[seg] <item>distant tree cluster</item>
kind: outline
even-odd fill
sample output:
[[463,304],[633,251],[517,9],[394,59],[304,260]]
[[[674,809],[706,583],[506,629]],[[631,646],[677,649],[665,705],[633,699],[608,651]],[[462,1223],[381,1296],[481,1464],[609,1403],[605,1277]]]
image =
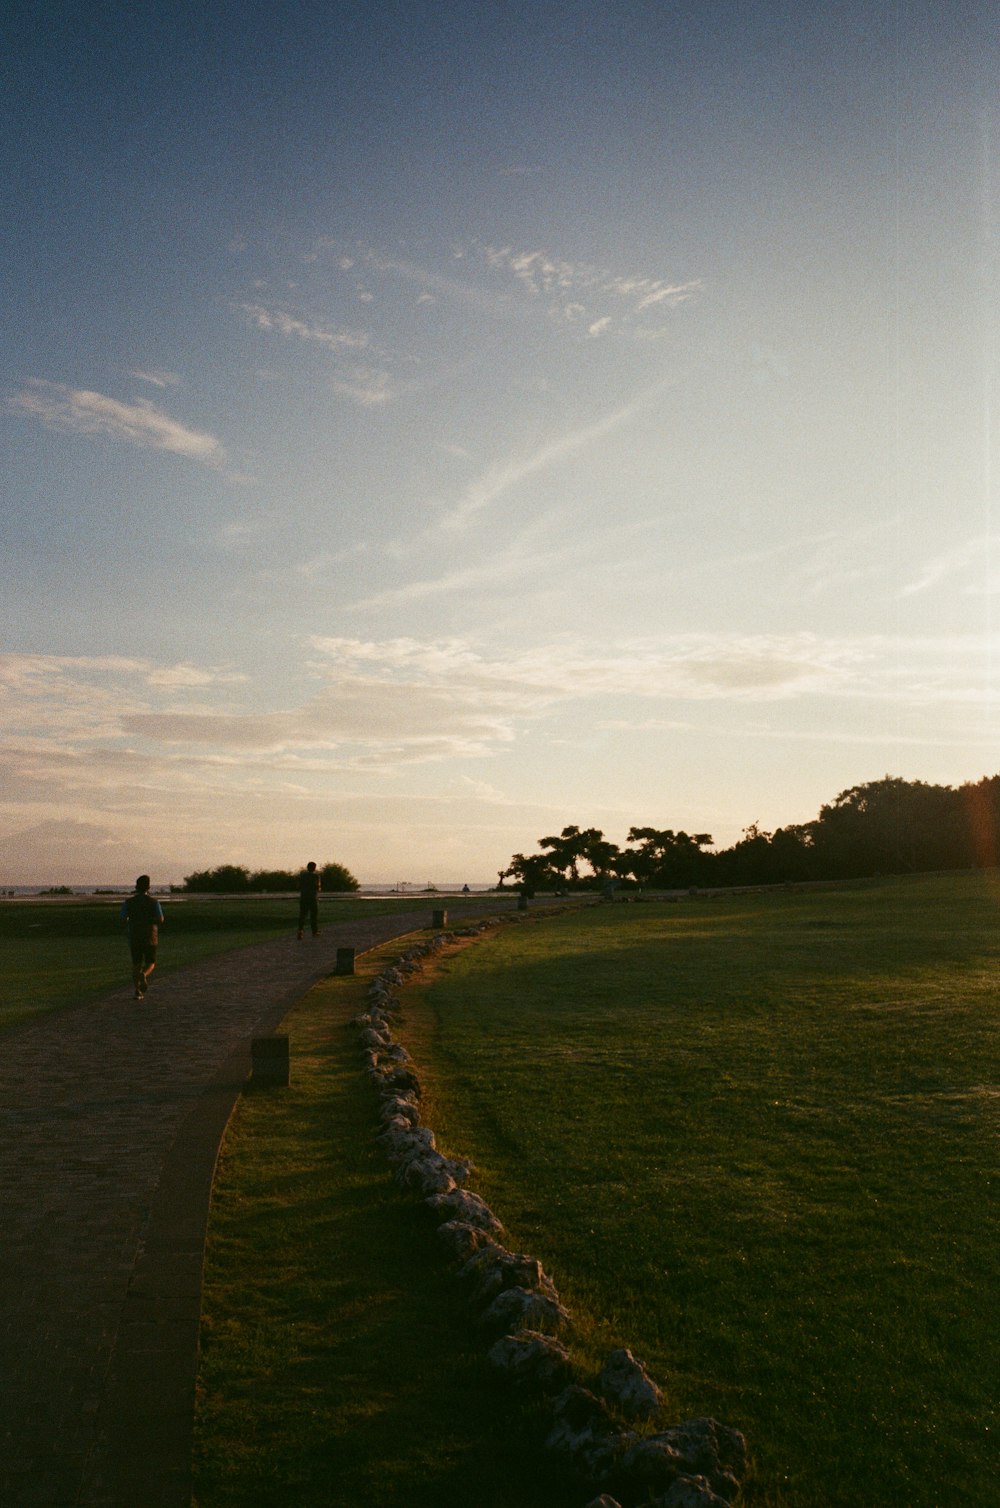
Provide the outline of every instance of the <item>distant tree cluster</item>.
[[[242,866],[222,865],[210,870],[195,872],[185,877],[182,885],[177,889],[189,893],[223,893],[232,894],[255,893],[279,893],[299,890],[299,872],[275,869],[252,871]],[[353,892],[359,890],[359,883],[346,867],[338,863],[325,863],[319,870],[323,892]]]
[[499,877],[501,886],[510,878],[523,890],[601,888],[611,880],[635,887],[676,888],[780,883],[993,866],[1000,860],[1000,774],[955,788],[888,776],[841,792],[813,821],[766,832],[753,823],[731,848],[710,852],[711,835],[632,826],[624,850],[605,839],[600,829],[571,826],[539,840],[539,854],[515,854]]

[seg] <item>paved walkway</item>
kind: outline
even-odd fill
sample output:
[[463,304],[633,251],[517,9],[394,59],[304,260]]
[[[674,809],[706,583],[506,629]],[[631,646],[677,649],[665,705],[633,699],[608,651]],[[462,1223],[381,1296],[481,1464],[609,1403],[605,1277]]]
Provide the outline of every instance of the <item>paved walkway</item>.
[[398,934],[429,926],[431,907],[405,914],[364,916],[324,928],[318,939],[281,938],[154,978],[145,1002],[135,1002],[128,987],[99,1002],[60,1013],[0,1038],[0,1504],[14,1508],[185,1508],[191,1497],[190,1459],[204,1238],[212,1178],[220,1137],[249,1070],[249,1039],[274,1030],[292,1003],[316,980],[333,971],[338,946],[353,946],[360,953]]

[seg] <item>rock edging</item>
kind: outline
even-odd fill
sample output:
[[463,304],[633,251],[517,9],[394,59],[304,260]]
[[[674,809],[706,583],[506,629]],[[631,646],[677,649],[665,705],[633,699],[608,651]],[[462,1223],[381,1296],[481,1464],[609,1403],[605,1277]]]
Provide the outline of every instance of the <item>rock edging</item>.
[[411,945],[368,984],[364,1011],[354,1018],[367,1072],[380,1098],[378,1139],[401,1184],[417,1193],[439,1220],[438,1235],[450,1254],[492,1366],[505,1373],[515,1385],[535,1391],[552,1411],[552,1426],[545,1444],[587,1488],[598,1493],[586,1508],[731,1508],[747,1466],[746,1444],[741,1433],[711,1418],[689,1420],[646,1434],[630,1427],[660,1423],[663,1395],[642,1364],[627,1348],[615,1348],[589,1388],[580,1383],[562,1336],[572,1336],[573,1322],[551,1278],[536,1259],[503,1246],[504,1226],[483,1199],[466,1186],[474,1167],[470,1161],[441,1154],[432,1131],[420,1119],[421,1086],[408,1051],[392,1037],[391,1021],[401,1008],[396,992],[421,971],[426,960],[450,944],[480,936],[505,923],[525,921],[523,915],[492,919],[440,933]]

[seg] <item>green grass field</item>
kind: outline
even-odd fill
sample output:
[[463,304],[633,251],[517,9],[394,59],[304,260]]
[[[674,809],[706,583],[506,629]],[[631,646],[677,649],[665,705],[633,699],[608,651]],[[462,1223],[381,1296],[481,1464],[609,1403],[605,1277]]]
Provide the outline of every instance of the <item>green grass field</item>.
[[[501,931],[452,958],[433,982],[408,986],[400,1035],[415,1055],[426,1090],[426,1118],[446,1150],[475,1158],[478,1188],[509,1227],[508,1245],[540,1256],[581,1327],[575,1353],[583,1367],[628,1344],[666,1389],[673,1418],[710,1413],[745,1430],[754,1461],[742,1502],[784,1508],[932,1508],[996,1498],[998,1221],[996,1200],[998,898],[995,877],[956,875],[805,894],[791,892],[592,908]],[[244,1101],[226,1144],[210,1235],[198,1476],[199,1508],[352,1503],[361,1508],[488,1502],[498,1508],[566,1508],[585,1499],[544,1475],[532,1426],[482,1374],[422,1213],[393,1184],[372,1143],[374,1096],[358,1071],[348,1019],[359,982],[329,981],[322,1013],[314,991],[291,1018],[297,1079],[283,1107]],[[471,1492],[466,1474],[478,1453],[485,1467]]]
[[[123,897],[105,898],[0,900],[0,1030],[50,1010],[95,999],[130,984],[131,965],[119,913]],[[297,920],[296,897],[173,897],[160,897],[165,913],[157,968],[161,976],[198,959],[291,931]],[[425,899],[335,899],[332,895],[322,901],[322,925],[355,916],[360,906],[366,913],[413,909]]]
[[773,894],[662,905],[603,907],[501,935],[455,959],[426,996],[412,1049],[432,1079],[438,1139],[480,1164],[479,1188],[509,1226],[515,1245],[542,1258],[574,1312],[587,1320],[586,1346],[598,1357],[614,1344],[630,1344],[667,1388],[676,1415],[712,1414],[745,1429],[756,1463],[748,1504],[937,1506],[989,1500],[996,1491],[1000,1249],[996,1175],[1000,1104],[997,1037],[1000,918],[995,880],[962,876],[815,894]]

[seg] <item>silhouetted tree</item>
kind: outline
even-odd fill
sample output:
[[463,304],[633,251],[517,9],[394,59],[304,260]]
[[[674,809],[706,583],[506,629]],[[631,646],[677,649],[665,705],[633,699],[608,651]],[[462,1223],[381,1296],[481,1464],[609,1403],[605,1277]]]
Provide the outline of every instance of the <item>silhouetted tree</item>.
[[550,851],[548,862],[553,870],[574,884],[579,880],[578,863],[584,856],[583,836],[578,825],[566,826],[558,836],[552,835],[539,839],[539,847]]
[[628,842],[638,844],[631,861],[631,870],[640,884],[652,884],[668,888],[691,885],[708,876],[710,858],[701,851],[713,842],[709,834],[690,835],[683,831],[661,830],[650,827],[631,827],[628,834]]
[[185,877],[183,887],[185,891],[200,893],[247,893],[250,885],[250,871],[243,866],[223,865],[211,870],[197,872]]
[[596,881],[601,882],[609,875],[621,876],[622,855],[617,845],[605,839],[603,833],[589,828],[588,832],[596,832],[596,835],[587,841],[584,856],[591,868]]
[[[185,877],[182,889],[190,893],[276,893],[295,892],[298,888],[298,872],[287,870],[259,870],[252,873],[244,866],[224,865],[211,870],[195,872]],[[356,891],[359,887],[357,880],[342,864],[328,862],[320,871],[323,890],[332,892]]]
[[[539,840],[539,847],[550,851],[548,861],[552,869],[564,878],[568,885],[591,887],[604,875],[614,870],[614,864],[619,852],[616,846],[604,839],[603,831],[594,827],[582,829],[577,825],[565,827],[559,836],[550,835]],[[589,863],[592,872],[591,876],[581,876],[579,866],[581,862]]]
[[755,822],[744,831],[743,837],[729,849],[711,856],[714,882],[722,885],[771,884],[805,880],[813,877],[811,841],[808,829],[794,826],[778,830],[773,834],[762,831]]
[[[1000,778],[1000,773],[957,788],[888,776],[844,790],[811,821],[766,832],[753,822],[735,845],[710,853],[711,835],[635,825],[628,830],[628,847],[620,851],[599,829],[570,826],[538,841],[547,852],[528,859],[518,853],[503,875],[529,876],[536,887],[568,884],[593,887],[606,875],[631,875],[639,886],[678,888],[694,885],[770,884],[995,865],[1000,861]],[[594,874],[580,876],[580,862],[588,862]]]
[[262,870],[251,873],[249,880],[249,889],[254,892],[265,893],[279,893],[297,890],[297,876],[288,870]]
[[561,874],[554,869],[548,855],[542,854],[527,856],[517,853],[512,856],[510,865],[505,873],[517,881],[520,889],[526,894],[532,894],[539,889],[547,889],[558,888],[562,882]]
[[853,876],[877,873],[901,873],[964,867],[971,862],[968,828],[961,797],[950,787],[888,777],[841,791],[832,804],[823,806],[816,822],[812,825],[813,843],[821,872],[830,877]]

